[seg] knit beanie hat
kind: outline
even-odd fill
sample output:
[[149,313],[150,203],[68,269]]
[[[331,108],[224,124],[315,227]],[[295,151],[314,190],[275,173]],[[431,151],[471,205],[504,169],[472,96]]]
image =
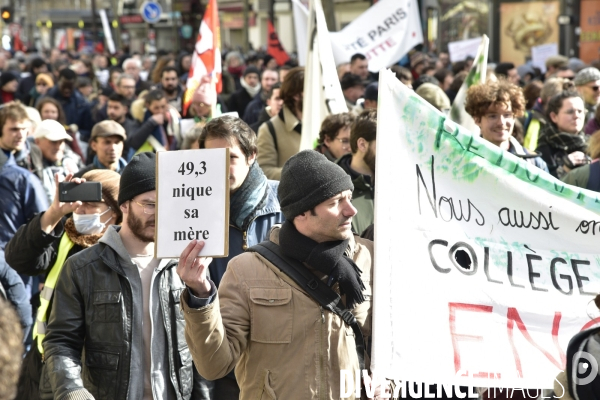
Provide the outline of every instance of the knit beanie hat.
[[246,68],[243,73],[243,77],[251,73],[253,73],[259,76],[260,78],[260,72],[257,67],[253,66],[250,66]]
[[113,223],[118,224],[122,221],[122,213],[117,201],[119,194],[120,176],[117,172],[105,169],[95,169],[85,173],[82,177],[88,182],[100,182],[102,185],[102,196],[103,200],[117,215],[117,220]]
[[304,150],[291,157],[284,165],[282,169],[280,183],[278,189],[278,194],[282,211],[287,220],[292,221],[296,216],[313,208],[324,201],[344,191],[355,189],[350,176],[338,165],[330,161],[322,154],[313,150]]
[[576,74],[574,81],[575,86],[582,86],[590,82],[600,80],[600,71],[596,68],[592,67],[588,67],[583,69]]
[[134,156],[129,163],[123,170],[120,181],[120,189],[118,199],[118,206],[140,194],[148,192],[156,189],[156,155],[152,152],[144,152]]
[[11,72],[9,71],[4,71],[0,77],[0,88],[7,84],[8,83],[14,80],[17,80],[17,76]]

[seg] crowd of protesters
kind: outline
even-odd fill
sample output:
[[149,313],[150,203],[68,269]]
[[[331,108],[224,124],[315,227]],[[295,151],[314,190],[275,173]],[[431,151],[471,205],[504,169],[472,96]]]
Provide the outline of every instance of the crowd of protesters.
[[[272,306],[290,304],[292,293],[266,283],[278,278],[264,261],[256,261],[246,250],[270,238],[286,256],[308,264],[356,309],[363,336],[370,335],[370,289],[373,243],[378,88],[377,75],[369,71],[367,57],[358,53],[336,68],[348,111],[324,119],[314,151],[299,152],[304,104],[304,68],[291,61],[281,66],[268,54],[227,51],[223,58],[223,92],[212,96],[210,79],[202,79],[186,108],[185,94],[192,56],[161,51],[155,56],[121,53],[117,56],[52,50],[45,54],[0,53],[0,293],[16,309],[20,323],[3,342],[13,347],[13,366],[6,376],[18,377],[17,399],[190,399],[289,398],[339,398],[339,368],[356,368],[355,356],[340,355],[317,366],[312,354],[315,339],[301,338],[314,310],[326,326],[325,351],[355,352],[345,337],[354,334],[337,315],[295,300],[289,321]],[[555,56],[547,59],[545,74],[528,64],[517,66],[506,62],[488,65],[488,81],[471,86],[462,105],[478,126],[482,138],[568,183],[600,192],[600,70],[577,59]],[[155,151],[222,147],[230,148],[230,200],[229,257],[212,260],[197,257],[203,244],[192,242],[177,261],[154,259]],[[391,66],[398,80],[443,113],[449,112],[474,60],[450,63],[448,53],[430,54],[413,50],[402,65]],[[102,202],[59,202],[59,182],[102,182]],[[0,302],[0,338],[16,319]],[[347,220],[343,234],[326,230],[330,220]],[[13,399],[10,379],[0,381],[0,392]],[[307,365],[307,376],[292,373],[295,363]],[[280,343],[290,344],[284,354],[270,353]],[[11,352],[0,351],[1,363],[7,364]],[[321,258],[339,266],[337,276],[327,264]],[[193,119],[193,128],[183,128],[183,119]],[[325,248],[330,241],[342,241],[340,246]],[[24,339],[14,344],[15,331]],[[335,199],[335,214],[327,203]]]

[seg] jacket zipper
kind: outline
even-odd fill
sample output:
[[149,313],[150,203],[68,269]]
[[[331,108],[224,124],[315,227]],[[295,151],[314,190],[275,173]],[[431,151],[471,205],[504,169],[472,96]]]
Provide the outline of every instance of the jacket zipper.
[[[230,225],[230,226],[239,231],[242,232],[243,237],[242,250],[245,251],[249,248],[247,241],[247,230],[242,231],[241,229],[231,224]],[[249,222],[248,227],[249,228],[252,224],[260,215],[258,216],[256,216]]]
[[324,311],[322,306],[320,306],[321,316],[320,342],[319,357],[320,372],[319,393],[319,399],[325,399],[324,386],[324,365],[323,358],[324,348],[323,350],[324,344],[324,337],[323,333],[325,325],[325,320]]

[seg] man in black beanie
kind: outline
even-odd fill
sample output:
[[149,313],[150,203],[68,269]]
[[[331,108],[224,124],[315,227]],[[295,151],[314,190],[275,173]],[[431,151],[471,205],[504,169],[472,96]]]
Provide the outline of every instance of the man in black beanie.
[[[56,399],[114,399],[118,398],[139,399],[212,399],[212,383],[200,377],[192,364],[187,344],[184,338],[184,329],[178,295],[186,287],[176,273],[177,260],[154,258],[156,195],[156,159],[154,153],[141,153],[134,156],[121,175],[118,203],[123,215],[122,226],[110,226],[97,244],[69,258],[64,266],[54,292],[51,315],[43,344],[49,383],[43,381],[39,390],[51,392]],[[85,352],[85,367],[80,361]]]
[[[205,273],[211,258],[198,257],[205,243],[193,240],[182,253],[177,271],[187,286],[181,299],[186,326],[186,337],[191,349],[194,363],[202,375],[212,379],[222,378],[234,368],[241,391],[240,400],[266,397],[288,399],[341,399],[341,387],[353,388],[353,373],[362,367],[359,361],[365,354],[360,345],[363,337],[371,335],[371,290],[373,254],[373,242],[352,235],[351,223],[356,211],[351,202],[353,185],[349,176],[337,165],[318,152],[306,149],[291,157],[283,166],[278,191],[281,208],[286,220],[281,227],[275,226],[271,231],[269,242],[263,242],[280,256],[271,261],[258,253],[255,247],[231,260],[217,290]],[[357,323],[347,324],[338,313],[314,299],[317,286],[339,299],[340,308],[347,308],[355,317]],[[288,275],[284,264],[296,265],[307,277],[307,285],[302,285]],[[351,375],[340,384],[340,370],[353,371]],[[349,399],[354,399],[355,391],[351,390]]]

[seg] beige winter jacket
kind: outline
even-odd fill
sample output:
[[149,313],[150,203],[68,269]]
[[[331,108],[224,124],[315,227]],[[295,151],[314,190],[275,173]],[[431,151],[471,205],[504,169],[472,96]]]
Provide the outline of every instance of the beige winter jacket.
[[[224,376],[235,367],[235,374],[241,390],[240,400],[283,399],[321,399],[325,400],[340,399],[340,369],[355,371],[358,367],[353,330],[336,315],[324,310],[289,278],[259,255],[250,252],[239,255],[231,260],[219,288],[217,298],[211,305],[197,309],[189,309],[187,289],[182,296],[182,303],[186,324],[186,337],[195,364],[202,377],[213,380]],[[355,236],[351,241],[347,253],[362,270],[362,279],[366,287],[364,293],[367,300],[353,310],[365,337],[371,335],[371,283],[373,256],[373,242]],[[279,229],[275,228],[271,233],[270,240],[277,243]],[[338,291],[337,283],[332,287]]]
[[258,129],[257,144],[258,149],[257,160],[259,165],[269,180],[280,180],[282,167],[288,159],[299,151],[300,145],[301,135],[298,128],[293,129],[301,123],[289,108],[284,105],[282,109],[284,121],[279,115],[273,116],[270,120],[273,125],[276,139],[276,144],[270,131],[267,122],[263,123]]

